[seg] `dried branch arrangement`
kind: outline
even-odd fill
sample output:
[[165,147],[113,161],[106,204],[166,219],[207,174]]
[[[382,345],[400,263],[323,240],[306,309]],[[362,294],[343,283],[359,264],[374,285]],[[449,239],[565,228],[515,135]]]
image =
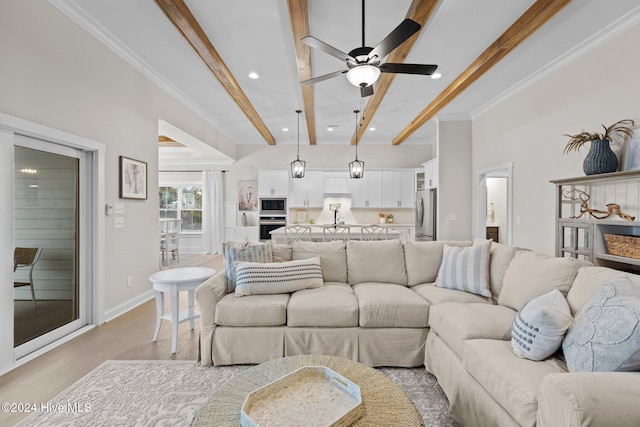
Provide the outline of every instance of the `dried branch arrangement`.
[[582,131],[581,133],[574,135],[564,134],[570,139],[564,150],[564,155],[572,151],[578,151],[585,143],[597,140],[607,140],[612,141],[612,138],[617,137],[633,137],[634,135],[633,127],[635,124],[633,120],[629,119],[625,119],[617,122],[608,127],[602,125],[604,132],[590,132]]
[[589,208],[588,203],[590,199],[590,195],[582,190],[576,189],[569,191],[562,191],[562,196],[570,200],[580,200],[580,215],[569,217],[572,219],[577,219],[582,217],[586,213],[597,219],[604,219],[614,215],[616,215],[625,220],[630,221],[634,221],[635,217],[629,215],[621,211],[621,208],[619,204],[613,203],[607,204],[607,211],[598,210]]

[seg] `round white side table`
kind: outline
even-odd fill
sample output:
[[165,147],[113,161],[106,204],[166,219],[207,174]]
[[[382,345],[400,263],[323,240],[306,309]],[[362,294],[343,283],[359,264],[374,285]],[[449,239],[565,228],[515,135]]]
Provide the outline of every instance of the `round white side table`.
[[[148,278],[153,284],[153,289],[156,301],[157,311],[157,316],[156,327],[153,341],[156,342],[158,337],[163,318],[172,322],[172,345],[171,349],[172,353],[176,353],[177,345],[178,325],[183,322],[189,320],[191,329],[194,329],[194,319],[199,318],[201,313],[194,311],[194,291],[199,285],[216,273],[215,269],[200,267],[187,267],[164,270],[153,274]],[[179,310],[179,292],[188,290],[188,309],[183,310]],[[165,291],[169,293],[171,308],[171,313],[164,314],[164,295]]]

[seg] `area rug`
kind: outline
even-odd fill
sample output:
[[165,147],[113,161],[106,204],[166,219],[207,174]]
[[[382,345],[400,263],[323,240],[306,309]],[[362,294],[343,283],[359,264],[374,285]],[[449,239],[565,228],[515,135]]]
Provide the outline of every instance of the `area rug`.
[[[42,404],[40,411],[31,415],[21,422],[19,426],[95,426],[99,425],[122,426],[189,426],[200,407],[206,402],[213,391],[230,379],[246,370],[250,366],[203,367],[192,361],[106,361],[101,365],[50,401]],[[380,371],[397,383],[408,395],[422,416],[425,426],[452,427],[457,425],[448,415],[448,402],[434,377],[421,368],[410,369],[400,368],[381,368]]]

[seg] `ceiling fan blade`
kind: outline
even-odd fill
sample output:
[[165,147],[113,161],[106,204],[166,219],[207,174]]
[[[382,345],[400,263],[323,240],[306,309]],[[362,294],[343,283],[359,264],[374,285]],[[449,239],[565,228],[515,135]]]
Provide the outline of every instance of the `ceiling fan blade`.
[[368,85],[370,86],[361,86],[360,89],[361,93],[361,97],[364,98],[370,96],[374,94],[374,90],[373,85]]
[[396,63],[386,63],[379,66],[381,72],[386,73],[418,74],[423,75],[430,75],[434,73],[437,68],[437,65],[425,64],[418,64]]
[[324,75],[320,76],[300,82],[301,84],[305,85],[312,84],[332,78],[347,73],[348,70],[340,70]]
[[368,57],[371,59],[376,56],[381,60],[389,54],[393,50],[414,34],[421,28],[421,25],[410,19],[405,19],[383,40],[369,53]]
[[355,58],[319,40],[312,36],[307,36],[301,39],[301,41],[309,46],[322,51],[343,61],[349,61],[356,62]]

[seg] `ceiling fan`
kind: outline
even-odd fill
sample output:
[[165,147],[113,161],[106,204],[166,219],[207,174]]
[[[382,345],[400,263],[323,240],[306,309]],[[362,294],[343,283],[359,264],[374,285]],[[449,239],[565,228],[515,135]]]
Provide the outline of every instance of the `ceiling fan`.
[[311,36],[304,37],[300,40],[309,46],[320,50],[345,62],[348,68],[347,70],[341,70],[300,82],[303,84],[312,84],[338,76],[346,73],[349,82],[360,89],[363,98],[374,94],[373,86],[381,73],[393,73],[431,75],[437,70],[437,65],[397,63],[380,63],[385,57],[420,29],[421,25],[410,19],[405,19],[374,48],[365,46],[365,0],[362,0],[362,46],[352,50],[347,54]]

